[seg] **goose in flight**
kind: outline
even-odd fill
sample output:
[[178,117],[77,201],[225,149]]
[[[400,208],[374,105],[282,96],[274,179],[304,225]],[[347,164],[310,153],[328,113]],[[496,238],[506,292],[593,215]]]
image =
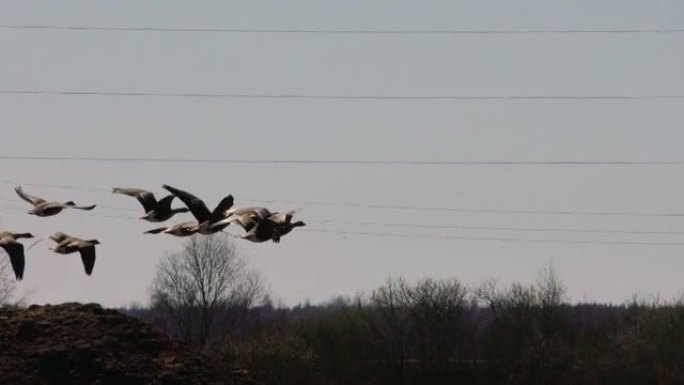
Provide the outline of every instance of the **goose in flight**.
[[275,243],[279,243],[281,237],[291,232],[296,227],[302,227],[306,225],[303,221],[292,222],[293,215],[300,210],[295,210],[285,213],[273,213],[263,218],[259,214],[245,210],[246,211],[238,215],[233,214],[234,218],[228,223],[237,223],[245,229],[246,233],[237,237],[259,243],[271,240]]
[[43,242],[45,240],[50,239],[59,244],[59,243],[63,242],[68,239],[74,240],[78,238],[72,237],[62,232],[56,232],[52,234],[38,240],[31,244],[27,249],[28,250],[29,250],[38,244]]
[[24,246],[16,240],[23,238],[33,238],[34,236],[30,233],[14,233],[6,231],[2,231],[0,234],[0,247],[8,254],[12,268],[15,274],[16,280],[19,281],[23,279],[25,263]]
[[179,237],[185,237],[190,236],[198,232],[198,224],[195,222],[183,222],[170,226],[162,227],[146,231],[145,234],[155,234],[164,233],[173,235]]
[[276,213],[268,217],[267,220],[272,221],[275,225],[275,229],[274,233],[272,237],[273,242],[279,243],[281,237],[289,233],[296,227],[302,227],[306,226],[305,222],[301,221],[291,222],[294,215],[298,210],[294,210],[286,213]]
[[145,211],[145,215],[139,218],[151,222],[162,222],[168,220],[176,214],[189,212],[189,208],[172,208],[171,204],[175,196],[171,194],[157,201],[153,193],[147,190],[134,188],[115,188],[111,191],[114,193],[126,195],[136,198],[143,207]]
[[244,216],[256,216],[262,218],[267,218],[273,214],[271,211],[264,207],[248,207],[244,208],[236,209],[231,209],[226,212],[227,217],[233,216],[237,217]]
[[16,186],[15,190],[19,197],[31,204],[33,207],[27,214],[43,217],[52,216],[58,214],[64,209],[70,208],[84,210],[93,210],[97,205],[85,206],[77,206],[72,200],[65,203],[51,202],[44,199],[26,194],[20,186]]
[[271,240],[275,243],[279,243],[282,236],[291,232],[294,227],[298,227],[305,226],[305,223],[301,221],[286,223],[280,223],[268,218],[260,222],[248,232],[237,237],[248,240],[252,242],[261,243]]
[[95,251],[95,245],[100,244],[99,241],[94,239],[90,240],[85,240],[78,238],[59,232],[57,232],[49,237],[57,243],[56,247],[51,247],[50,250],[60,254],[69,254],[79,251],[86,275],[91,276],[94,267],[96,254]]
[[258,221],[253,218],[248,218],[246,221],[246,228],[251,228],[245,234],[237,235],[236,237],[251,241],[251,242],[260,243],[272,240],[275,232],[275,223],[267,219],[262,220]]
[[222,231],[229,223],[213,226],[213,224],[225,218],[226,212],[233,206],[233,196],[229,195],[223,198],[211,212],[203,201],[190,193],[173,187],[168,185],[161,186],[170,192],[184,202],[192,214],[197,220],[198,225],[197,232],[204,234],[211,234]]
[[210,228],[219,227],[224,228],[228,225],[234,223],[238,224],[248,232],[260,222],[260,221],[273,215],[267,208],[261,207],[246,207],[248,208],[232,209],[225,212],[224,218],[217,221],[211,224],[206,223],[200,224],[200,228],[209,226]]

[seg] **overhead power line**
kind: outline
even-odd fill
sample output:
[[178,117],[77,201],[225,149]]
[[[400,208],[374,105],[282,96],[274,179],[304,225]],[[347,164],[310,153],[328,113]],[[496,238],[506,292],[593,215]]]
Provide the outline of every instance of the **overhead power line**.
[[107,192],[111,192],[113,188],[101,188],[85,186],[77,185],[54,184],[46,183],[20,182],[7,180],[3,180],[2,183],[10,185],[19,186],[19,185],[26,186],[35,186],[51,188],[66,189],[84,190],[88,191]]
[[[238,197],[235,200],[240,201],[260,203],[273,203],[295,205],[302,205],[321,206],[387,210],[418,211],[486,213],[499,214],[555,215],[598,216],[610,217],[612,216],[619,217],[684,217],[684,213],[676,212],[672,213],[662,212],[639,212],[617,211],[593,211],[571,210],[545,210],[539,209],[535,210],[525,209],[499,209],[456,207],[422,206],[374,204],[366,204],[346,202],[333,202],[298,200],[272,199],[262,199]],[[89,187],[87,186],[28,183],[10,180],[5,180],[1,183],[13,185],[39,186],[53,188],[78,189],[83,189],[93,191],[100,191],[111,192],[111,189]]]
[[[435,230],[465,230],[488,231],[527,232],[539,232],[546,233],[557,232],[591,234],[629,234],[652,235],[684,235],[684,231],[662,230],[634,230],[592,229],[564,228],[556,228],[540,227],[536,228],[526,227],[484,226],[456,225],[442,225],[411,223],[383,222],[334,220],[328,219],[307,219],[307,222],[318,224],[329,225],[367,226],[397,228],[411,228]],[[97,208],[108,210],[112,210],[132,212],[139,212],[141,209],[128,207],[102,205],[98,204]],[[21,203],[22,201],[18,199],[12,199],[0,198],[1,201]],[[116,216],[116,218],[125,219],[140,219],[132,217]],[[1,206],[6,208],[19,209],[14,207]]]
[[346,159],[223,159],[197,158],[163,158],[119,157],[75,156],[38,156],[0,155],[0,160],[45,161],[118,162],[133,163],[206,163],[229,164],[246,164],[317,165],[383,165],[436,166],[679,166],[684,165],[684,160],[543,160],[537,161],[515,160],[368,160]]
[[266,34],[352,34],[375,35],[525,35],[540,34],[544,35],[551,34],[672,34],[684,32],[684,28],[642,28],[620,29],[442,29],[438,30],[430,29],[311,29],[293,28],[289,29],[227,28],[191,27],[186,28],[174,27],[137,27],[113,26],[63,25],[28,24],[21,25],[1,25],[0,29],[19,30],[103,31],[122,32],[167,32],[212,33]]
[[[489,231],[529,232],[542,232],[546,233],[553,232],[579,233],[594,234],[631,234],[654,235],[684,235],[684,231],[668,231],[646,230],[623,230],[601,229],[554,228],[507,227],[501,226],[480,226],[458,225],[441,225],[410,223],[398,223],[359,221],[321,220],[317,220],[312,222],[324,224],[335,224],[355,226],[397,227],[404,228],[413,228],[437,230],[466,230]],[[311,222],[307,218],[307,222]]]
[[590,100],[599,101],[628,100],[684,100],[684,94],[641,95],[637,94],[587,95],[355,95],[313,94],[287,94],[265,93],[227,93],[161,92],[111,91],[59,90],[38,90],[7,89],[0,90],[0,94],[17,95],[47,95],[70,96],[98,96],[121,97],[149,97],[182,98],[227,99],[278,99],[301,100],[354,100],[377,101],[529,101],[540,100],[557,101]]
[[[333,234],[345,236],[350,235],[355,235],[381,237],[407,238],[445,240],[486,241],[491,241],[511,243],[554,244],[588,244],[611,245],[626,245],[630,246],[634,245],[655,246],[684,246],[684,243],[676,242],[631,241],[611,241],[589,240],[563,239],[514,238],[487,236],[461,236],[443,235],[425,234],[403,233],[369,232],[365,231],[346,231],[322,229],[303,229],[298,230],[313,233]],[[85,213],[86,216],[93,217],[98,217],[110,219],[137,220],[136,218],[121,216],[106,215],[95,213]],[[0,208],[23,211],[24,208],[0,205]]]
[[684,217],[684,213],[627,212],[621,211],[593,211],[571,210],[540,210],[518,209],[499,209],[477,208],[454,207],[424,206],[396,205],[348,203],[290,200],[267,200],[241,199],[247,201],[269,203],[281,203],[303,205],[311,205],[341,207],[348,207],[364,209],[398,210],[413,211],[455,212],[487,213],[498,214],[496,213],[539,215],[566,215],[589,216],[644,217]]
[[490,241],[524,243],[538,243],[581,244],[621,245],[671,246],[684,246],[684,243],[678,242],[660,242],[638,241],[611,241],[589,240],[561,239],[545,239],[523,238],[493,237],[495,236],[462,236],[417,234],[407,233],[390,233],[374,232],[352,231],[345,231],[318,229],[302,229],[298,231],[325,233],[343,235],[354,235],[401,238],[412,238],[446,240]]

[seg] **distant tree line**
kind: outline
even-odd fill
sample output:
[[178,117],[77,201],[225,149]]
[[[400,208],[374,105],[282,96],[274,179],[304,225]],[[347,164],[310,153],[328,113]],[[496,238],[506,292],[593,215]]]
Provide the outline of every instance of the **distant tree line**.
[[[230,244],[207,237],[204,241],[191,240],[182,252],[170,255],[159,267],[152,289],[152,308],[136,307],[122,310],[153,323],[171,336],[182,339],[238,367],[247,369],[253,377],[265,384],[667,384],[684,384],[684,301],[662,302],[635,299],[624,305],[570,304],[566,296],[566,290],[551,268],[543,269],[534,285],[517,284],[501,287],[493,280],[475,287],[467,287],[455,279],[426,278],[412,283],[402,278],[391,278],[373,291],[350,298],[338,298],[325,304],[275,308],[267,298],[257,274],[246,269]],[[223,270],[225,274],[212,274],[208,270]],[[216,254],[224,255],[225,260],[216,261]]]

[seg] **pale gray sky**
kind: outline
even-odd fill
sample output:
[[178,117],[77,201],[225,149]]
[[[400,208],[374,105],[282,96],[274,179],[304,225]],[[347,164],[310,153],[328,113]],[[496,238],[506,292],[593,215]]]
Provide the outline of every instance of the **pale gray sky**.
[[[20,30],[2,29],[0,33],[0,90],[37,90],[184,93],[369,95],[647,95],[684,94],[684,34],[405,35],[266,34]],[[59,156],[271,159],[454,160],[683,160],[682,100],[422,101],[210,99],[90,96],[0,95],[0,126],[4,156]],[[184,241],[173,237],[141,235],[150,226],[146,222],[105,216],[139,217],[137,201],[108,193],[110,187],[145,187],[161,193],[162,182],[186,189],[214,204],[225,194],[232,193],[239,207],[264,199],[480,209],[684,213],[683,166],[477,166],[199,164],[27,161],[1,160],[0,227],[43,235],[60,230],[101,241],[93,277],[84,276],[78,257],[51,254],[44,243],[29,252],[23,287],[34,302],[97,301],[110,306],[145,300],[157,261]],[[275,296],[290,304],[308,299],[316,301],[373,288],[390,275],[456,277],[469,284],[496,277],[505,282],[530,280],[552,259],[573,300],[623,301],[636,292],[669,296],[683,292],[684,246],[538,243],[348,235],[295,230],[278,245],[238,243],[243,257],[263,274]],[[463,30],[684,28],[684,3],[677,1],[451,1],[162,1],[75,1],[52,3],[21,1],[3,1],[0,25],[26,24],[188,28]],[[684,231],[684,217],[549,215],[474,212],[364,209],[351,207],[270,203],[277,211],[298,207],[310,230],[428,234],[449,236],[684,243],[684,235],[599,234],[411,228],[343,224],[339,222],[375,222],[465,226],[667,231]],[[40,184],[24,188],[37,195],[101,205],[93,214],[73,211],[49,218],[30,217],[12,190],[15,182]],[[39,185],[86,185],[83,191]]]

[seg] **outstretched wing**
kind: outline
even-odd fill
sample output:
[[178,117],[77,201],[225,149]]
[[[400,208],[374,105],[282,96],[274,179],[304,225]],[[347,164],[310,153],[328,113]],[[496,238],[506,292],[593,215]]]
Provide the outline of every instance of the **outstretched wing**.
[[301,211],[301,208],[298,208],[285,213],[285,219],[286,223],[290,223],[295,213]]
[[21,186],[17,186],[16,188],[15,186],[15,191],[19,197],[33,205],[37,205],[46,202],[46,200],[41,198],[29,195],[25,193],[24,192]]
[[260,221],[257,225],[253,230],[256,234],[258,238],[265,239],[272,239],[274,235],[277,231],[277,224],[271,220],[267,219]]
[[48,239],[50,239],[50,237],[49,236],[37,240],[30,245],[28,246],[30,247],[26,248],[27,252],[29,250],[36,245]]
[[94,267],[95,261],[95,248],[94,244],[89,246],[80,248],[79,250],[84,268],[86,273],[89,277],[91,275]]
[[144,232],[144,234],[157,234],[161,233],[169,228],[165,227],[159,227],[161,228],[157,228],[149,230]]
[[211,215],[211,221],[216,221],[221,219],[225,217],[225,212],[229,210],[233,205],[234,199],[232,195],[228,195],[227,197],[223,198],[213,211]]
[[59,244],[63,242],[68,239],[73,239],[74,237],[62,232],[56,232],[51,235],[48,238],[52,239],[55,242]]
[[209,225],[210,228],[214,228],[218,227],[225,226],[232,224],[238,224],[247,232],[251,231],[259,222],[264,219],[254,212],[243,212],[237,215],[237,211],[224,218],[216,221]]
[[157,201],[153,193],[149,192],[145,192],[136,196],[137,200],[140,202],[144,209],[146,213],[150,211],[155,210],[157,207]]
[[187,192],[173,187],[168,185],[161,186],[180,199],[188,208],[199,223],[204,222],[210,219],[213,213],[209,210],[204,202],[195,196]]
[[74,202],[70,201],[63,204],[57,204],[56,202],[56,205],[61,205],[62,207],[69,208],[84,210],[85,210],[89,211],[94,209],[96,207],[95,203],[94,205],[86,206],[77,206]]
[[64,233],[60,232],[55,232],[53,234],[37,240],[30,245],[29,246],[26,250],[29,250],[38,244],[48,239],[50,239],[57,243],[58,245],[61,244],[66,241],[70,241],[74,239],[74,238]]
[[23,275],[25,264],[24,250],[24,246],[20,243],[16,242],[12,242],[7,244],[3,244],[2,247],[6,252],[10,258],[10,262],[16,278],[19,281],[23,279]]
[[126,195],[133,197],[137,197],[139,195],[146,193],[152,193],[149,191],[144,189],[134,188],[113,188],[112,191],[114,193]]
[[298,209],[283,213],[274,213],[267,218],[269,219],[276,223],[281,224],[290,223],[295,213],[296,213],[302,209]]
[[146,213],[155,209],[157,205],[157,202],[155,198],[153,193],[149,191],[144,189],[134,188],[114,188],[111,192],[130,196],[134,197],[140,202],[144,209]]
[[157,202],[157,207],[159,211],[164,212],[170,212],[171,210],[171,206],[172,202],[175,197],[175,195],[170,194],[163,198]]

